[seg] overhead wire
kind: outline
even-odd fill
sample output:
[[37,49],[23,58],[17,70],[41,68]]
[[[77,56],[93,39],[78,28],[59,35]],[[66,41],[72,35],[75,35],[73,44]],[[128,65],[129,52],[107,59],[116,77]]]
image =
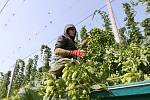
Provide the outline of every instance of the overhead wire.
[[[84,21],[92,16],[94,14],[91,14],[89,15],[85,18],[83,19],[79,22],[74,25],[76,26],[80,24]],[[24,60],[31,56],[32,55],[38,52],[39,50],[39,49],[35,51],[28,55],[24,58],[22,59]],[[49,44],[53,42],[56,38],[55,38],[49,42],[47,43]],[[104,9],[103,8],[107,6],[105,5],[103,6],[98,10]],[[110,1],[113,2],[115,0]],[[15,63],[13,66],[14,68]],[[8,1],[9,1],[10,0],[8,0]],[[7,1],[7,3],[8,3],[8,2]],[[6,5],[7,5],[7,4],[6,3]],[[12,77],[13,77],[13,76],[12,75]],[[8,92],[9,92],[9,91],[8,90]]]
[[[77,26],[92,16],[93,16],[93,13],[89,15],[74,25]],[[22,59],[24,60],[28,58],[32,55],[38,52],[39,50],[40,49],[36,50],[31,53]],[[51,44],[53,41],[57,39],[57,37],[55,37],[55,38],[47,43],[47,44]],[[106,7],[106,4],[104,5],[99,9],[97,10],[99,11]],[[116,0],[114,0],[109,1],[112,2]],[[12,66],[11,65],[11,67],[12,67]]]
[[[76,26],[80,24],[87,19],[93,15],[94,14],[91,14],[89,15],[85,18],[79,22],[74,25]],[[33,54],[34,54],[40,50],[37,50],[33,52],[24,58],[23,60],[29,57]],[[57,37],[54,38],[54,39],[47,43],[49,44],[53,42],[53,41],[57,39]],[[106,5],[102,6],[99,10],[100,10],[106,7]],[[111,0],[111,2],[115,1],[116,0]]]
[[[22,2],[18,7],[19,8],[16,8],[17,10],[11,13],[13,14],[11,14],[14,18],[17,14],[15,13],[19,10],[18,9],[20,10],[20,9],[24,3],[26,1],[24,0]],[[5,27],[8,26],[8,23],[12,21],[11,20],[11,19],[8,18],[8,22],[6,25],[5,23]]]
[[[79,25],[81,23],[93,15],[94,14],[91,14],[79,22],[75,24],[75,26]],[[28,54],[30,55],[24,58],[27,58],[28,57],[34,53],[37,53],[35,52],[34,52],[30,54]],[[103,6],[98,10],[105,8],[103,7],[106,7],[106,5],[105,5]],[[4,7],[6,6],[6,4],[10,1],[8,0],[7,1]],[[110,1],[113,2],[115,0]],[[30,40],[31,40],[31,39],[30,38]],[[37,51],[37,50],[36,49],[36,51]]]
[[0,15],[1,15],[4,9],[9,2],[11,0],[7,0],[6,2],[0,11]]
[[[2,12],[10,0],[7,0],[7,1],[1,10],[1,12]],[[33,52],[26,57],[22,59],[25,59],[32,55],[32,54],[37,53],[35,52],[39,50],[37,50]],[[18,8],[22,7],[22,5],[25,1],[26,0],[22,1],[23,3],[16,9],[20,9]],[[16,15],[16,12],[11,14],[14,16]],[[47,24],[46,26],[45,24],[44,29],[47,28]],[[20,49],[22,47],[19,46],[18,48]],[[52,22],[53,21],[50,21],[50,25]],[[37,35],[38,35],[38,33],[34,34]],[[4,25],[7,26],[7,24]],[[28,39],[31,40],[31,38]],[[49,14],[49,13],[48,12],[48,14]],[[10,19],[9,20],[10,22]],[[39,31],[38,30],[38,32],[39,32]],[[14,52],[13,51],[13,53],[14,53]]]
[[[93,16],[93,13],[89,15],[74,25],[77,26],[92,16]],[[24,60],[28,58],[32,55],[38,52],[39,50],[40,49],[36,50],[31,53],[22,59]],[[55,38],[47,43],[47,44],[51,44],[53,41],[57,39],[57,37],[55,37]],[[98,10],[98,11],[101,10],[106,7],[106,4],[104,5],[99,9]],[[116,0],[111,0],[111,2],[115,1]],[[11,67],[12,67],[12,66],[11,65]]]
[[[77,26],[82,23],[82,22],[86,20],[92,16],[93,16],[93,13],[89,15],[74,25]],[[106,4],[104,5],[100,8],[96,11],[99,11],[106,7]],[[112,0],[110,1],[111,3],[115,1],[116,0]]]

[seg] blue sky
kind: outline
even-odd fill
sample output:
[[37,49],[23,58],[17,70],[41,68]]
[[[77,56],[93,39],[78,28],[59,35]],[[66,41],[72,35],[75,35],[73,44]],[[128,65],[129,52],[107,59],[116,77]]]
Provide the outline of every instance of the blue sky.
[[[12,65],[15,64],[16,59],[20,58],[21,59],[27,57],[24,61],[28,60],[28,55],[35,51],[38,51],[29,57],[32,57],[36,54],[39,54],[41,44],[48,44],[52,49],[53,51],[54,46],[57,36],[61,35],[63,33],[64,27],[66,24],[71,23],[76,25],[79,22],[91,14],[97,9],[101,8],[105,4],[104,0],[10,0],[7,5],[3,11],[0,15],[0,47],[1,45],[0,52],[0,73],[1,71],[5,72],[13,69]],[[114,11],[115,17],[117,18],[117,22],[118,26],[119,27],[124,25],[123,18],[124,20],[124,13],[122,7],[122,2],[128,2],[131,0],[114,0],[114,2],[112,2],[112,6]],[[99,15],[96,15],[93,21],[91,17],[76,26],[78,31],[79,31],[81,27],[86,26],[88,30],[94,27],[98,27],[102,28],[102,23],[103,23]],[[144,6],[140,5],[135,9],[138,11],[136,18],[137,21],[140,21],[145,18],[150,16],[144,12]],[[7,0],[0,0],[0,9],[1,9]],[[106,7],[102,10],[107,11]],[[53,42],[49,43],[51,40],[55,40]]]

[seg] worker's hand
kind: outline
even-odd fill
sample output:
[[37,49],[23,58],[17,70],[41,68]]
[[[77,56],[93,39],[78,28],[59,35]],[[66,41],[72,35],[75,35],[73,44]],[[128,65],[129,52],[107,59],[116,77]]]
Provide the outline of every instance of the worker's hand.
[[81,57],[81,58],[85,56],[85,52],[82,50],[74,50],[70,51],[69,55],[76,56],[77,57]]

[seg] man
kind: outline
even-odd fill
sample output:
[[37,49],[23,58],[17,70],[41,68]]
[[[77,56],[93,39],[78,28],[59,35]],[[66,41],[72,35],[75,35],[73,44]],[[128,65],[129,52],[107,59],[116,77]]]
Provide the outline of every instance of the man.
[[64,30],[64,34],[60,36],[59,37],[55,45],[55,49],[54,51],[56,56],[57,54],[57,60],[59,60],[54,63],[49,71],[49,73],[55,75],[57,77],[63,76],[62,75],[62,71],[64,68],[66,63],[70,61],[70,57],[71,58],[83,57],[85,55],[84,52],[85,51],[78,50],[76,46],[75,45],[76,29],[74,25],[72,24],[70,24],[66,25]]

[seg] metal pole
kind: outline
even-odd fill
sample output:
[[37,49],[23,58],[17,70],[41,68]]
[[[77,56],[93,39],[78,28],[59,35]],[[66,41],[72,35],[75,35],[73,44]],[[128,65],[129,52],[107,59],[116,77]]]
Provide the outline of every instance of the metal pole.
[[112,26],[112,30],[114,34],[115,39],[117,43],[120,43],[119,35],[118,32],[119,34],[116,23],[113,12],[110,2],[110,0],[105,0],[108,11],[110,19]]
[[9,96],[12,86],[14,76],[15,66],[14,67],[14,68],[12,72],[10,83],[10,85],[8,87],[7,97],[9,97]]

